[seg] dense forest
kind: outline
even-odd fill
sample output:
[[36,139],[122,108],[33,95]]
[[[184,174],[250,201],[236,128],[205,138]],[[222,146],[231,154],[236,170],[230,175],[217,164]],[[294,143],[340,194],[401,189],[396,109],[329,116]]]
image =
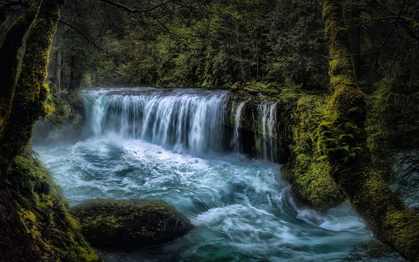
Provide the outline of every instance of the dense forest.
[[0,0],[0,233],[0,261],[419,261],[419,2],[412,0],[343,0],[146,0]]

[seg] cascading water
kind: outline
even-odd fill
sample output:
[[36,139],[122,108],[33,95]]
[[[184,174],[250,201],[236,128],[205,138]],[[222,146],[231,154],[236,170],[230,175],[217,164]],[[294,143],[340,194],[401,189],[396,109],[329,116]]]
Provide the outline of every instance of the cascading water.
[[[298,209],[293,202],[288,185],[281,178],[279,165],[265,161],[251,160],[242,155],[232,152],[229,143],[235,138],[225,136],[230,132],[224,132],[226,103],[229,95],[228,91],[213,91],[182,89],[178,90],[162,90],[149,88],[115,89],[93,90],[83,92],[87,110],[86,139],[70,145],[40,146],[35,148],[53,175],[72,205],[94,198],[133,199],[163,199],[188,216],[196,228],[187,235],[171,243],[161,246],[146,248],[121,255],[112,253],[107,254],[109,261],[335,261],[345,256],[351,246],[372,237],[346,203],[324,215],[308,209]],[[270,159],[273,154],[269,149],[269,138],[276,135],[276,115],[277,105],[267,103],[260,107],[267,141],[265,156]],[[244,104],[240,104],[235,113],[236,124],[240,122],[240,114]]]
[[278,149],[277,143],[278,143],[276,138],[278,134],[277,133],[277,126],[276,128],[277,121],[276,117],[277,113],[277,107],[278,101],[270,105],[268,100],[264,100],[258,107],[258,112],[259,122],[261,126],[262,136],[261,140],[262,148],[262,158],[269,161],[274,162],[278,159]]
[[233,139],[232,138],[231,144],[233,147],[235,152],[239,152],[240,150],[240,134],[239,130],[240,126],[241,114],[243,108],[246,102],[241,102],[235,111],[233,110],[232,114],[234,115],[235,123]]
[[89,114],[91,121],[90,129],[94,136],[99,136],[112,132],[125,139],[139,139],[171,149],[180,149],[184,148],[195,155],[201,155],[205,153],[222,151],[224,115],[226,100],[228,92],[222,91],[211,91],[197,92],[193,90],[156,90],[152,92],[136,89],[117,93],[88,92],[86,101],[93,104],[86,107],[90,109]]

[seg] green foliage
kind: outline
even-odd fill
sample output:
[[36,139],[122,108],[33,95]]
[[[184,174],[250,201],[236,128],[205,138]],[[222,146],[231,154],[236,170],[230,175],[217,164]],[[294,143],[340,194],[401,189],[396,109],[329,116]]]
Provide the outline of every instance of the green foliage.
[[336,159],[345,163],[349,162],[356,159],[357,154],[361,153],[361,148],[357,144],[357,135],[359,132],[359,128],[355,125],[349,122],[345,122],[338,118],[335,118],[329,114],[325,113],[323,117],[323,122],[319,126],[317,132],[317,149],[319,153],[323,155],[322,159],[332,156]]
[[[148,85],[166,87],[187,87],[228,88],[238,81],[244,83],[268,83],[277,82],[278,86],[270,86],[271,91],[280,86],[301,85],[305,88],[321,88],[326,83],[327,60],[319,59],[317,52],[321,52],[321,44],[316,42],[316,38],[323,35],[321,15],[318,5],[310,4],[306,1],[276,1],[272,0],[242,1],[237,0],[185,1],[183,5],[173,5],[170,9],[163,8],[142,17],[142,21],[111,6],[107,6],[108,11],[97,6],[94,1],[90,0],[82,3],[70,3],[63,13],[64,20],[70,20],[76,13],[82,23],[72,20],[72,25],[76,27],[91,39],[99,38],[98,44],[109,54],[101,52],[79,34],[65,25],[59,33],[61,40],[56,42],[54,49],[63,51],[64,84],[70,87],[72,75],[82,72],[85,86],[122,85],[131,86]],[[90,16],[93,11],[103,22],[98,33],[97,19]],[[150,1],[150,6],[158,1]],[[298,11],[290,13],[290,8]]]
[[419,156],[419,135],[418,131],[419,121],[419,79],[416,73],[419,67],[419,63],[417,57],[414,56],[405,58],[410,62],[403,64],[397,64],[392,72],[381,82],[377,83],[377,91],[371,96],[370,103],[370,112],[368,120],[369,145],[373,154],[374,167],[390,182],[396,182],[397,188],[403,196],[413,201],[417,198],[416,190],[419,180],[418,176]]
[[270,82],[278,82],[284,85],[301,85],[305,89],[324,88],[327,84],[327,60],[321,58],[320,54],[323,53],[324,45],[316,40],[324,36],[324,25],[321,16],[321,12],[318,5],[313,1],[296,0],[284,0],[277,3],[269,14],[268,19],[269,24],[268,37],[268,59],[269,63],[267,64],[268,70],[265,79]]

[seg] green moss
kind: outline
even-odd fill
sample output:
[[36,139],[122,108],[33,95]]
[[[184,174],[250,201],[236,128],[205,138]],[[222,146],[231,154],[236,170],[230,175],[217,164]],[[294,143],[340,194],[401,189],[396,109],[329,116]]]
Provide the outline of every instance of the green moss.
[[65,1],[45,0],[42,3],[36,18],[30,28],[30,32],[26,41],[26,49],[22,65],[22,71],[17,80],[16,89],[14,93],[12,105],[9,115],[0,134],[0,150],[1,154],[0,161],[0,168],[2,172],[6,170],[8,164],[19,154],[25,149],[32,135],[32,131],[34,123],[46,112],[52,111],[50,107],[44,108],[44,103],[49,94],[49,88],[44,83],[46,77],[50,50],[60,13],[61,8]]
[[323,96],[307,95],[302,95],[296,102],[294,109],[292,111],[292,118],[290,127],[293,136],[291,148],[291,156],[287,165],[287,179],[291,183],[293,191],[297,198],[297,201],[309,206],[320,211],[326,211],[332,207],[342,203],[343,199],[331,176],[331,166],[326,159],[322,157],[321,152],[322,145],[319,141],[318,128],[327,115],[327,101]]
[[[270,103],[278,102],[278,120],[277,128],[279,137],[275,137],[278,141],[280,153],[282,161],[287,161],[287,170],[285,178],[291,183],[294,194],[298,202],[320,211],[324,211],[341,203],[343,198],[331,176],[331,166],[318,149],[323,146],[319,141],[319,137],[317,129],[321,122],[333,118],[328,112],[327,100],[323,94],[307,94],[298,86],[279,89],[281,93],[273,95],[246,93],[240,94],[236,93],[231,97],[227,111],[236,112],[238,106],[242,101],[247,101],[242,111],[240,126],[254,138],[254,150],[256,155],[262,153],[262,135],[266,136],[259,122],[257,107],[264,101]],[[234,114],[228,117],[228,125],[233,128],[235,124]],[[326,147],[322,151],[327,152]]]
[[373,169],[370,154],[367,145],[364,124],[366,116],[365,100],[356,80],[352,58],[349,56],[341,58],[351,53],[350,42],[350,37],[346,26],[340,1],[336,0],[324,0],[323,5],[323,16],[326,22],[326,28],[331,59],[329,73],[332,93],[330,110],[333,117],[332,121],[326,121],[319,126],[318,131],[319,141],[317,148],[326,158],[332,169],[331,175],[340,189],[350,201],[355,210],[361,216],[377,238],[396,250],[405,258],[412,261],[419,261],[419,216],[411,210],[394,194],[381,176]]
[[21,219],[28,232],[44,256],[44,261],[66,261],[70,262],[87,261],[101,261],[97,254],[92,250],[79,231],[79,226],[72,217],[68,213],[68,204],[57,186],[56,186],[50,173],[46,170],[41,162],[28,156],[18,156],[8,171],[9,176],[8,185],[13,197],[20,206]]
[[51,115],[55,110],[55,107],[51,105],[47,104],[44,104],[42,115],[42,116],[44,119]]
[[175,208],[162,201],[148,200],[108,200],[98,199],[89,201],[75,207],[71,208],[71,213],[79,219],[82,226],[82,231],[91,244],[97,247],[108,248],[121,248],[140,247],[150,245],[161,244],[175,239],[189,232],[193,227],[189,220],[182,214],[178,212]]

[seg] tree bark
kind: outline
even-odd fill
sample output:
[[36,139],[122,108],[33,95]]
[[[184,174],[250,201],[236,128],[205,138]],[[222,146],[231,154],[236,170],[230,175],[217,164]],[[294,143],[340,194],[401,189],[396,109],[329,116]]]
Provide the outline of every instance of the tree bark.
[[369,151],[366,144],[366,134],[364,126],[366,115],[366,109],[364,96],[360,90],[356,79],[353,60],[351,56],[351,41],[349,31],[345,23],[341,4],[339,0],[323,0],[323,17],[326,23],[326,31],[329,42],[330,57],[339,57],[331,60],[329,70],[331,93],[331,113],[325,121],[318,127],[318,150],[326,155],[332,167],[332,175],[337,185],[351,203],[353,207],[372,231],[376,237],[396,250],[405,258],[411,261],[419,261],[419,216],[411,210],[396,196],[383,179],[373,168]]
[[49,57],[49,53],[59,17],[59,13],[62,5],[61,1],[53,0],[44,0],[41,7],[36,20],[30,29],[30,33],[27,40],[27,46],[22,67],[22,71],[18,79],[13,99],[12,108],[2,130],[0,130],[0,148],[1,156],[0,163],[3,173],[11,161],[25,148],[31,137],[33,126],[36,120],[43,115],[44,107],[44,102],[49,93],[48,88],[43,84],[47,75],[47,68]]
[[[56,86],[58,90],[58,97],[60,97],[61,89],[61,85],[62,65],[62,52],[61,48],[58,48],[55,52],[55,63],[53,63],[54,67],[53,66],[54,77],[54,81],[53,81]],[[54,42],[59,45],[60,45],[61,41],[60,34],[56,34]]]
[[5,39],[0,49],[0,125],[0,130],[1,130],[10,111],[13,95],[15,91],[19,62],[18,50],[22,45],[24,36],[35,18],[39,6],[35,3],[32,7],[13,24],[8,31],[5,37]]
[[[361,52],[361,27],[359,26],[355,26],[351,31],[353,47],[353,53],[356,54],[360,54]],[[360,18],[360,9],[358,4],[354,4],[352,8],[352,20],[358,23]],[[359,56],[354,56],[354,61],[356,76],[359,79],[361,76],[361,72],[360,68],[361,64],[361,57]]]
[[[13,56],[5,56],[11,64],[2,66],[13,75],[1,75],[1,94],[8,93],[2,101],[2,112],[8,112],[8,117],[4,119],[0,133],[0,257],[1,261],[43,261],[43,247],[37,245],[23,223],[19,207],[11,196],[7,187],[7,169],[12,161],[26,146],[30,140],[34,123],[42,114],[44,107],[44,101],[48,93],[47,89],[44,85],[49,53],[60,11],[64,1],[50,0],[43,0],[36,18],[31,26],[21,72],[18,78],[15,91],[14,86],[16,82],[17,68],[17,51],[22,44],[22,38],[31,22],[28,17],[20,19],[19,26],[15,25],[10,29],[2,47],[13,51]],[[6,63],[2,55],[1,63]]]

